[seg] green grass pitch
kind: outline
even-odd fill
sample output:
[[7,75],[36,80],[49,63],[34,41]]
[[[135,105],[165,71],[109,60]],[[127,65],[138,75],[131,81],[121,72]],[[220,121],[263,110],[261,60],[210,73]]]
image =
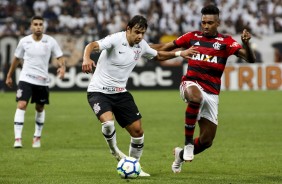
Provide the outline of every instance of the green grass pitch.
[[[152,175],[148,178],[138,178],[134,180],[127,180],[119,178],[116,169],[117,162],[111,155],[101,133],[101,127],[97,119],[92,112],[87,102],[86,92],[51,92],[50,97],[51,104],[46,107],[46,120],[42,138],[42,147],[34,150],[31,146],[34,129],[34,105],[30,103],[26,113],[23,134],[23,149],[13,149],[14,136],[13,129],[14,114],[16,108],[15,93],[0,93],[0,184],[31,184],[35,183],[46,184],[117,184],[121,183],[164,184],[192,183],[197,184],[232,184],[259,183],[263,184],[282,183],[282,91],[276,91],[222,92],[220,96],[219,113],[219,123],[217,135],[211,148],[196,156],[193,162],[184,164],[181,173],[175,174],[171,172],[171,165],[173,160],[172,149],[177,146],[183,146],[184,138],[184,117],[185,103],[181,101],[177,90],[170,91],[131,91],[143,117],[142,122],[145,133],[145,144],[141,164],[144,170]],[[121,150],[127,153],[130,139],[126,131],[116,126],[118,143]],[[198,136],[198,127],[195,132]]]

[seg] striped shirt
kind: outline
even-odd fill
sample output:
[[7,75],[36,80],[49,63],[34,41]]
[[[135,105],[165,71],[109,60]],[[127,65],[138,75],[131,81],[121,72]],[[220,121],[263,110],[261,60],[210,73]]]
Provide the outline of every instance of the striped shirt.
[[230,36],[218,34],[214,37],[206,37],[202,35],[202,32],[198,31],[189,32],[181,36],[173,42],[178,47],[182,47],[186,49],[192,46],[196,47],[196,50],[200,52],[188,60],[188,66],[186,74],[182,77],[182,81],[193,81],[199,84],[207,93],[219,95],[220,91],[221,81],[221,77],[225,68],[226,63],[229,56],[234,54],[236,55],[238,50],[243,47],[238,43]]

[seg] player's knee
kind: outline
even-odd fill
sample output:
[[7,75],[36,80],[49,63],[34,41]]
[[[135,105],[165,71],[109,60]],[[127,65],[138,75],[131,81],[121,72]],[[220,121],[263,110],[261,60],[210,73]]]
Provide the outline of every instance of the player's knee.
[[27,103],[24,101],[20,101],[19,103],[18,101],[17,108],[21,110],[26,110],[27,106]]
[[185,96],[188,101],[190,101],[200,103],[203,101],[203,97],[201,93],[189,93],[189,95],[187,96]]
[[35,107],[36,111],[38,112],[42,112],[44,110],[44,106],[42,105],[38,105],[38,103]]
[[134,137],[142,137],[144,133],[143,129],[135,129],[131,132],[131,136]]

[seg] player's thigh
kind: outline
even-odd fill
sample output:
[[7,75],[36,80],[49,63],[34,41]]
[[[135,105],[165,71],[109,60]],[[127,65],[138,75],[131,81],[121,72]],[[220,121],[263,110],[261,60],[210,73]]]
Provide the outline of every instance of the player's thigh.
[[95,114],[98,119],[102,122],[103,122],[114,119],[113,118],[112,113],[112,106],[113,102],[112,101],[108,96],[109,95],[98,92],[88,92],[87,96],[88,102],[92,110]]
[[209,94],[205,92],[202,92],[203,96],[203,101],[201,105],[200,111],[197,119],[204,118],[208,120],[217,125],[218,123],[218,108],[219,100],[218,95]]
[[35,103],[39,105],[40,106],[44,106],[44,104],[49,104],[49,88],[50,87],[46,86],[33,85],[32,90],[32,94],[31,103]]
[[30,98],[32,95],[32,84],[22,81],[19,81],[16,94],[16,101],[19,102],[24,101],[28,103]]
[[202,90],[201,86],[196,83],[192,81],[182,81],[179,88],[180,92],[180,96],[185,103],[186,101],[186,103],[190,101],[197,102],[201,102],[203,97],[202,96]]
[[124,128],[125,127],[128,125],[129,125],[136,121],[141,119],[142,117],[134,100],[132,95],[128,92],[124,92],[124,93],[119,94],[119,100],[117,101],[116,102],[113,108],[113,112],[117,121],[120,125],[120,126]]

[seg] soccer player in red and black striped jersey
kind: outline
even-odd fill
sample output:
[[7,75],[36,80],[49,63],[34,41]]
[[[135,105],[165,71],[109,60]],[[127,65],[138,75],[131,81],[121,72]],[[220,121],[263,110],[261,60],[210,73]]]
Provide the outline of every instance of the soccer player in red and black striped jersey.
[[[213,5],[208,5],[201,10],[202,15],[201,20],[201,31],[188,32],[172,42],[161,44],[150,45],[157,50],[164,50],[168,51],[178,48],[182,48],[186,49],[192,47],[199,52],[192,56],[192,58],[188,60],[188,67],[187,72],[182,78],[180,89],[180,94],[182,98],[187,104],[185,115],[185,144],[184,148],[175,147],[174,151],[175,159],[172,165],[172,171],[176,173],[180,172],[182,164],[186,161],[193,161],[194,155],[203,151],[211,146],[216,133],[218,121],[217,119],[218,111],[218,96],[220,92],[221,79],[227,60],[230,55],[235,55],[251,63],[255,63],[255,56],[249,45],[249,41],[251,37],[250,33],[246,30],[243,31],[241,37],[244,47],[243,47],[230,36],[218,33],[217,29],[220,24],[219,13],[219,9]],[[198,120],[200,131],[200,135],[194,139],[194,133],[195,125]],[[181,51],[177,51],[175,55],[181,55]]]

